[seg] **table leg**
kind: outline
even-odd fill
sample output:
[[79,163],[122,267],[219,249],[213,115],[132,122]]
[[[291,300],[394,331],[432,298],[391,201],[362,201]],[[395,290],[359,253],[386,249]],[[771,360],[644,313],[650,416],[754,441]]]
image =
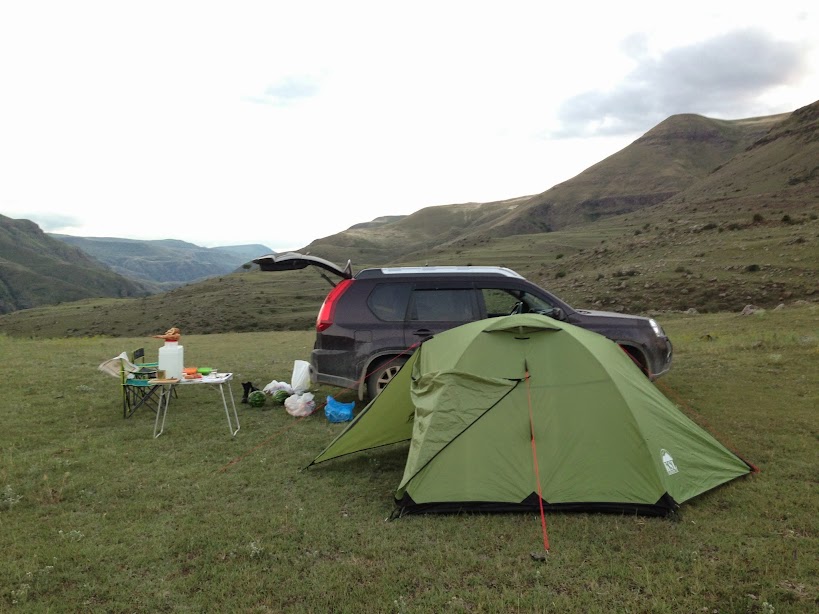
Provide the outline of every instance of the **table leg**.
[[233,437],[240,429],[239,420],[229,379],[227,383],[229,391],[229,394],[236,424],[236,428],[234,430],[226,400],[225,394],[223,388],[223,384],[218,385],[221,394],[230,431]]
[[[173,390],[173,385],[168,389],[163,385],[161,388],[155,423],[154,434],[154,438],[159,437],[164,431],[164,426],[172,390]],[[160,424],[160,414],[162,416],[161,427]]]

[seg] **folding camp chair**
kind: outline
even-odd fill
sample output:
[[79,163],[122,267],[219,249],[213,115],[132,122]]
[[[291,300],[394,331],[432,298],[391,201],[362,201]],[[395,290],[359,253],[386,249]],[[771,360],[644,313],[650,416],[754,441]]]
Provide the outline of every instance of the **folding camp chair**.
[[[110,359],[98,366],[99,370],[120,378],[123,414],[123,418],[128,418],[138,409],[143,406],[149,407],[152,411],[157,412],[161,386],[152,385],[149,380],[156,376],[156,366],[151,363],[136,363],[129,359],[127,354],[124,352],[114,358]],[[141,348],[134,353],[134,359],[139,360],[144,358],[144,352]]]
[[144,348],[139,348],[133,352],[132,357],[132,362],[136,365],[143,368],[148,367],[153,367],[155,370],[158,366],[158,362],[145,362],[144,359],[145,355]]
[[158,363],[145,363],[144,358],[144,348],[139,348],[132,353],[132,361],[121,360],[121,368],[120,372],[123,396],[123,416],[127,418],[135,412],[141,406],[146,406],[156,413],[159,408],[158,404],[161,388],[150,384],[149,380],[156,377]]

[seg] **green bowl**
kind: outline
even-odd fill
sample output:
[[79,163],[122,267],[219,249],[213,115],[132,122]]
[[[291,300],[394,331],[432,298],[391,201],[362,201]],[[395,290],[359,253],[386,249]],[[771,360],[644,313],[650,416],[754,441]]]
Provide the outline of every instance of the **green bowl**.
[[203,375],[209,375],[213,370],[212,368],[208,367],[200,367],[197,372]]

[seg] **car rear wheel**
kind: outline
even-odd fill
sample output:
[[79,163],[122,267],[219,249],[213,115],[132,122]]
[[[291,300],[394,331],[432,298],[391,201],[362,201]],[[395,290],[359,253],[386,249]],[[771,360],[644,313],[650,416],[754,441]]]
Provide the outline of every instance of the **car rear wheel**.
[[367,379],[367,391],[370,399],[374,399],[389,383],[408,359],[401,357],[396,357],[385,361],[381,363],[371,371],[370,375]]

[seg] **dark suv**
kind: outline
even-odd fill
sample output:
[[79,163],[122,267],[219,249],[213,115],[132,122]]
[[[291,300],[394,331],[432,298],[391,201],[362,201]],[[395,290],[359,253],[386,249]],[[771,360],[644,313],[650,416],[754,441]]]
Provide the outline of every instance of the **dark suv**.
[[253,261],[264,271],[284,271],[316,266],[341,278],[323,301],[316,323],[317,336],[311,356],[313,382],[357,390],[360,399],[375,397],[397,372],[421,341],[445,330],[476,320],[515,313],[537,312],[600,333],[618,343],[651,379],[666,373],[671,366],[672,344],[654,319],[624,314],[574,309],[560,299],[508,268],[489,266],[444,266],[368,268],[353,275],[350,262],[343,269],[321,258],[291,252],[264,256]]

